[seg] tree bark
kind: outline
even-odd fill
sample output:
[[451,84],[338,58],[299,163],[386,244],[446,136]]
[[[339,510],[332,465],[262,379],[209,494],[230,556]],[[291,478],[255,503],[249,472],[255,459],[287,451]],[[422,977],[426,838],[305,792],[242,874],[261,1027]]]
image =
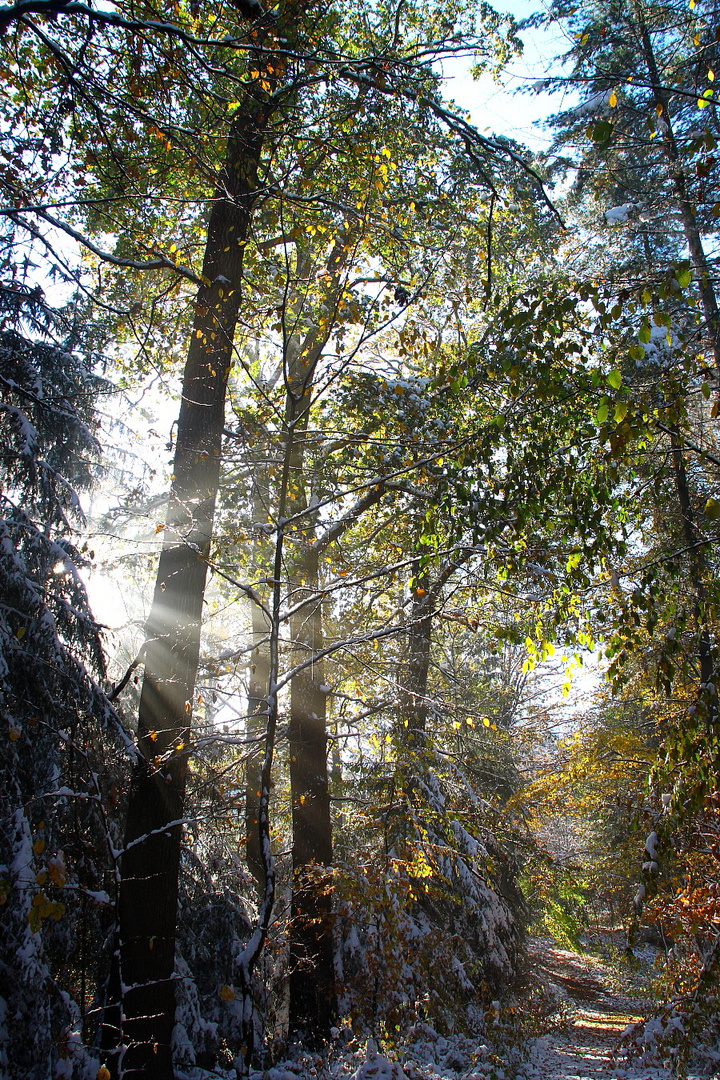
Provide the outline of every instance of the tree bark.
[[660,80],[652,41],[640,5],[637,1],[634,6],[640,34],[644,58],[655,103],[659,114],[658,125],[662,134],[662,145],[669,168],[675,195],[681,215],[684,231],[694,268],[697,274],[698,288],[717,374],[720,379],[720,316],[717,299],[694,208],[688,191],[687,180],[673,130],[669,104],[669,97]]
[[[262,751],[259,743],[266,729],[268,708],[268,689],[270,674],[270,639],[271,625],[266,613],[258,604],[253,602],[251,619],[253,648],[248,683],[248,713],[246,729],[248,740],[248,750],[246,766],[246,856],[248,868],[257,883],[261,894],[264,890],[264,862],[261,846],[258,817],[261,793]],[[253,481],[253,521],[259,527],[254,541],[255,557],[255,574],[259,579],[269,572],[266,556],[267,540],[261,527],[267,523],[269,499],[269,480],[266,466],[260,462],[255,465]],[[254,585],[259,590],[259,582]]]
[[437,592],[431,587],[426,574],[418,572],[416,563],[412,593],[411,615],[408,631],[406,673],[406,680],[403,689],[402,719],[405,732],[404,743],[409,750],[420,751],[425,744],[428,709],[427,690],[432,638],[432,626]]
[[[714,662],[712,642],[709,630],[705,623],[703,610],[706,598],[705,582],[708,575],[708,567],[702,538],[699,533],[694,519],[683,454],[683,446],[678,428],[674,426],[671,431],[671,447],[674,477],[677,496],[682,519],[684,539],[688,547],[695,592],[693,610],[698,638],[698,653],[701,684],[706,685],[713,680]],[[709,726],[712,727],[716,718],[716,698],[713,698],[713,704],[709,712]]]
[[219,475],[226,389],[240,299],[244,246],[248,232],[266,119],[259,108],[257,115],[238,115],[232,122],[227,144],[226,163],[210,214],[203,267],[204,285],[199,289],[182,388],[172,488],[153,601],[146,631],[145,670],[139,710],[138,737],[144,759],[133,778],[120,871],[117,948],[104,1021],[103,1046],[110,1051],[114,1074],[172,1080],[171,1045],[175,1004],[173,979],[181,839],[193,695],[199,652],[202,610]]
[[[315,661],[292,678],[289,735],[293,836],[292,857],[293,875],[292,927],[290,949],[290,1016],[291,1034],[300,1036],[307,1046],[316,1048],[328,1039],[335,1016],[335,993],[331,882],[326,868],[332,864],[332,843],[327,756],[326,711],[327,694],[324,685],[324,666],[322,661]],[[292,620],[293,663],[300,663],[318,654],[323,646],[322,607],[317,550],[306,542],[304,556],[298,565],[296,602],[308,601]]]
[[[327,755],[326,695],[323,689],[323,664],[318,660],[294,675],[291,681],[290,721],[288,729],[293,840],[292,849],[293,882],[290,936],[290,1035],[299,1037],[306,1046],[318,1048],[328,1041],[336,1012],[331,882],[327,869],[332,863],[332,836]],[[322,601],[320,589],[319,561],[322,549],[315,541],[316,514],[308,510],[305,441],[310,415],[314,379],[330,331],[314,325],[302,339],[291,334],[285,348],[286,391],[285,426],[292,439],[288,441],[291,498],[288,503],[288,516],[296,520],[295,549],[299,554],[289,563],[296,587],[291,602],[302,605],[291,619],[291,662],[298,665],[317,655],[323,646]],[[325,265],[330,276],[325,302],[336,307],[348,255],[345,234],[338,236]],[[299,250],[297,275],[301,281],[309,275],[311,263]],[[301,307],[293,311],[295,325]]]

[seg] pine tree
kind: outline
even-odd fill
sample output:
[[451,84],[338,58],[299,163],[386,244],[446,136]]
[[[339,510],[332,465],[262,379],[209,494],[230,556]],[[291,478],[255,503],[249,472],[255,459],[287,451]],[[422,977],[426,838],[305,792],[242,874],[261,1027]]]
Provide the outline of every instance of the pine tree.
[[103,935],[114,892],[113,848],[119,838],[113,830],[111,785],[123,776],[118,749],[135,753],[99,683],[105,674],[100,628],[92,618],[82,574],[90,556],[78,550],[73,536],[83,520],[77,491],[91,484],[98,456],[95,403],[102,384],[93,371],[94,357],[83,353],[75,325],[48,307],[40,290],[8,277],[0,286],[0,736],[5,742],[0,768],[0,900],[3,905],[3,934],[0,952],[0,1071],[27,1079],[70,1075],[73,1061],[79,1067],[90,1062],[82,1037],[93,1030],[88,1014],[102,971]]

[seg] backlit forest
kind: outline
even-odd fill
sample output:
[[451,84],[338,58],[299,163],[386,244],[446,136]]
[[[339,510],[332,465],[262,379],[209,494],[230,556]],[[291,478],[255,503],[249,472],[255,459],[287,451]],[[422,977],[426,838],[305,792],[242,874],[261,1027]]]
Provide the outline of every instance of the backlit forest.
[[[522,23],[478,0],[19,0],[0,8],[0,1006],[0,1075],[11,1080],[350,1077],[360,1080],[554,1080],[561,1075],[527,1054],[569,1014],[540,975],[547,940],[566,957],[600,951],[618,979],[641,990],[623,1038],[626,1067],[716,1076],[720,1056],[720,720],[717,700],[720,526],[719,97],[720,9],[716,0],[554,0]],[[502,80],[532,36],[551,32],[558,51],[543,79],[522,86],[514,102],[519,124],[533,94],[553,95],[543,151],[477,126],[451,88],[453,71]]]

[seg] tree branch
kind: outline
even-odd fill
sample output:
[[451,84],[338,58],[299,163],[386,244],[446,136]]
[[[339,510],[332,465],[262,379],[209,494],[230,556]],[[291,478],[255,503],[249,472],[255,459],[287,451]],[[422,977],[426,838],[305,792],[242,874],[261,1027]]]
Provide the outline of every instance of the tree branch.
[[[199,286],[204,284],[202,278],[189,268],[178,264],[168,257],[160,255],[153,260],[142,260],[120,257],[98,247],[86,236],[66,223],[61,221],[45,211],[36,211],[37,215],[53,227],[63,232],[74,239],[85,248],[104,262],[123,268],[145,271],[160,269],[169,269]],[[38,231],[28,222],[23,219],[21,208],[2,210],[0,212],[33,235],[38,235]]]

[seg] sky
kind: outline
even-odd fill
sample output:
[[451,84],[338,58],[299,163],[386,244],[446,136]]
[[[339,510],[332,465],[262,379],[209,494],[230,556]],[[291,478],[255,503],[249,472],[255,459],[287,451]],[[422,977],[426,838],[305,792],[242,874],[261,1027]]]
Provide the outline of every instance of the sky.
[[[566,51],[570,44],[565,33],[556,25],[546,29],[530,28],[519,35],[524,45],[523,54],[513,60],[499,83],[488,73],[475,80],[470,73],[472,61],[460,61],[446,68],[447,94],[470,114],[471,122],[484,134],[499,134],[511,136],[532,151],[539,151],[546,147],[549,140],[540,123],[543,118],[570,104],[567,93],[519,93],[559,69],[553,58]],[[496,9],[511,14],[519,21],[546,7],[538,0],[496,0]]]

